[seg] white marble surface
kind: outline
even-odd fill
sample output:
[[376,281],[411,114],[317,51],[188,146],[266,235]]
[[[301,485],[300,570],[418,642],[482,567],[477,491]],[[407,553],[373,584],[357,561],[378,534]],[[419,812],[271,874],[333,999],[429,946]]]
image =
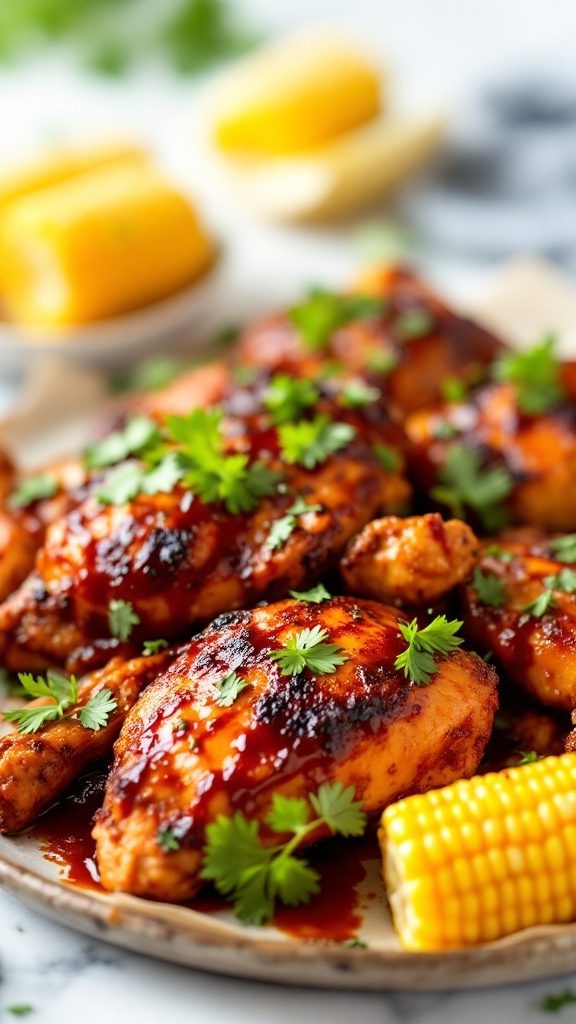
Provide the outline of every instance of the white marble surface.
[[[482,1024],[488,1019],[509,1024],[527,1024],[544,1020],[540,1005],[543,995],[572,987],[576,992],[576,977],[466,994],[361,994],[291,989],[221,978],[152,961],[82,937],[39,917],[0,892],[0,1020],[12,1019],[7,1007],[29,1003],[34,1009],[27,1019],[47,1024],[95,1024],[100,1021],[183,1024],[314,1024],[321,1017],[336,1024],[396,1024]],[[251,224],[197,171],[187,135],[187,115],[196,87],[178,83],[153,71],[143,72],[118,91],[115,83],[81,80],[69,68],[53,61],[0,73],[0,156],[15,155],[47,139],[64,137],[87,125],[93,129],[134,128],[150,141],[187,186],[202,188],[211,218],[228,239],[229,262],[216,319],[222,322],[286,296],[304,282],[342,278],[354,264],[350,228],[328,233],[272,229]],[[248,0],[242,5],[272,27],[286,27],[327,18],[348,24],[393,60],[405,98],[423,103],[441,96],[454,104],[493,74],[548,62],[556,66],[572,61],[576,22],[576,5],[567,0],[471,0],[341,0]],[[491,268],[443,252],[442,257],[426,256],[427,269],[453,293],[463,297],[481,282]],[[0,381],[0,402],[7,402],[16,394],[14,382]],[[574,1008],[567,1007],[556,1019],[576,1020]]]

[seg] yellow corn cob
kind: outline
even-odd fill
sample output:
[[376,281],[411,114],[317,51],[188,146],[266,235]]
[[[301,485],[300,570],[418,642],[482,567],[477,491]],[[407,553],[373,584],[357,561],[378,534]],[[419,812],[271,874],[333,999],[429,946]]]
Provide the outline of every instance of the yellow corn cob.
[[567,754],[512,769],[461,781],[435,791],[402,800],[384,811],[379,837],[383,854],[385,880],[396,929],[404,948],[412,950],[432,950],[459,947],[499,938],[530,926],[566,922],[576,918],[576,754]]
[[214,139],[222,149],[269,157],[297,152],[339,135],[375,117],[380,111],[381,76],[368,60],[346,41],[325,32],[316,31],[285,40],[260,52],[223,76],[213,97]]
[[213,257],[213,247],[187,200],[169,186],[155,170],[144,164],[125,164],[88,173],[30,195],[12,203],[0,220],[0,255],[4,305],[13,321],[30,325],[66,325],[105,318],[151,303],[189,284],[205,270]]
[[126,143],[113,143],[96,147],[56,151],[44,155],[28,163],[3,172],[0,176],[0,214],[12,201],[37,190],[57,183],[103,166],[127,161],[142,162],[147,160],[146,154],[136,146]]

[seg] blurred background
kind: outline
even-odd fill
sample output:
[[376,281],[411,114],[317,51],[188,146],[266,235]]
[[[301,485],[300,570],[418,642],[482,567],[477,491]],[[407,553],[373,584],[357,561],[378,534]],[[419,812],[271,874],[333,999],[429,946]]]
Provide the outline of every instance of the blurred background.
[[[162,0],[0,0],[0,171],[39,153],[113,137],[127,137],[148,148],[168,179],[191,200],[220,252],[218,286],[199,329],[208,336],[233,321],[290,298],[303,284],[344,282],[363,259],[402,255],[414,260],[449,295],[465,301],[502,262],[521,253],[539,254],[573,276],[576,271],[576,75],[573,52],[576,29],[576,4],[561,0],[385,0]],[[368,56],[386,82],[387,105],[402,118],[440,116],[445,124],[441,136],[380,198],[316,221],[312,218],[275,217],[258,208],[260,178],[250,180],[253,203],[245,200],[250,189],[234,187],[235,165],[220,166],[206,146],[205,101],[225,67],[242,55],[308,26],[332,26]],[[282,202],[297,180],[288,177],[280,190]]]

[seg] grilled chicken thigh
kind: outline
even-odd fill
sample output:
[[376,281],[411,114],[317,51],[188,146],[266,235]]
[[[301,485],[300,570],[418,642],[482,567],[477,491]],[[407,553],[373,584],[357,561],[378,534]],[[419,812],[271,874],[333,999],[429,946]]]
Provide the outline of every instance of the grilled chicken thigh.
[[402,518],[391,516],[371,521],[350,543],[340,563],[340,569],[347,591],[353,594],[395,604],[422,605],[434,602],[467,578],[475,564],[478,551],[478,540],[468,525],[458,520],[443,521],[438,513],[430,513],[422,516]]
[[464,588],[462,614],[466,634],[474,644],[493,653],[497,662],[513,681],[545,705],[569,711],[576,707],[576,576],[554,551],[555,540],[534,529],[508,530],[498,537],[497,548],[490,542],[485,542],[479,566],[482,580],[473,580]]
[[[426,687],[411,686],[393,663],[405,645],[398,628],[400,612],[375,603],[349,598],[335,598],[319,605],[288,600],[249,612],[233,613],[219,617],[145,692],[125,722],[115,748],[115,759],[94,831],[100,875],[105,887],[158,899],[185,901],[201,887],[199,873],[206,827],[215,817],[240,811],[263,824],[274,792],[304,798],[325,781],[340,780],[345,787],[353,786],[368,815],[375,815],[398,796],[425,791],[475,772],[491,729],[496,703],[496,674],[476,655],[460,650],[437,661],[438,670]],[[346,660],[327,675],[306,667],[296,675],[285,675],[270,653],[282,649],[302,630],[321,626]],[[223,699],[222,681],[234,671],[244,687],[228,702]],[[166,828],[178,839],[179,849],[166,853],[158,839]]]

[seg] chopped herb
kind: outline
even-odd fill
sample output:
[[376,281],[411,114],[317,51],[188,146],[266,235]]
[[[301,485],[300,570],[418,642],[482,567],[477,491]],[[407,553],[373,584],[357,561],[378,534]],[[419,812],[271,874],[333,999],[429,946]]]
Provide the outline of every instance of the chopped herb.
[[299,464],[310,470],[326,461],[329,456],[345,447],[355,437],[356,429],[347,423],[333,423],[326,414],[319,414],[312,421],[303,420],[297,423],[285,423],[278,428],[283,460],[290,464]]
[[495,559],[504,564],[508,564],[514,560],[515,556],[513,552],[501,548],[498,544],[494,543],[489,545],[484,551],[484,557],[490,557]]
[[518,766],[534,763],[540,760],[541,756],[537,752],[533,750],[529,751],[523,751],[519,750],[517,753],[519,757]]
[[157,837],[157,842],[164,852],[172,852],[180,850],[180,839],[173,828],[169,827],[163,827],[158,830]]
[[386,375],[392,371],[398,364],[398,356],[393,349],[386,349],[373,347],[366,354],[366,366],[369,371],[375,374],[382,375]]
[[506,585],[504,580],[493,573],[484,573],[480,568],[476,567],[473,574],[472,587],[476,593],[481,603],[493,607],[499,607],[507,603]]
[[234,670],[216,684],[219,691],[219,696],[216,701],[220,706],[229,707],[235,702],[242,691],[251,684],[242,680]]
[[134,626],[139,625],[141,620],[135,612],[131,603],[120,599],[112,599],[109,604],[108,611],[108,624],[112,636],[124,642],[128,640],[131,635]]
[[541,1008],[543,1012],[556,1013],[568,1005],[576,1003],[576,994],[568,989],[563,992],[556,995],[549,995],[544,998],[541,1004]]
[[448,621],[445,615],[440,615],[422,629],[419,628],[417,618],[413,619],[409,624],[399,623],[400,633],[409,646],[395,659],[394,668],[403,670],[405,676],[415,685],[426,685],[430,683],[431,677],[438,669],[433,654],[445,655],[453,651],[463,643],[463,639],[455,635],[464,623],[456,620]]
[[115,375],[111,381],[116,392],[147,391],[161,390],[168,385],[186,369],[187,365],[184,361],[169,355],[153,356],[140,362],[134,369],[127,372]]
[[569,534],[560,537],[549,542],[549,547],[559,561],[568,563],[572,563],[576,562],[576,534]]
[[340,782],[322,784],[316,794],[309,794],[309,800],[273,793],[272,808],[266,819],[268,827],[280,835],[292,833],[290,840],[271,846],[264,846],[260,840],[258,820],[249,820],[239,811],[232,817],[220,816],[205,829],[207,838],[201,877],[213,882],[220,893],[234,902],[236,915],[246,923],[261,924],[272,917],[276,901],[292,906],[309,902],[311,896],[319,892],[320,876],[306,861],[295,856],[295,852],[305,838],[321,827],[327,827],[332,833],[347,836],[360,836],[366,828],[366,818],[360,802],[356,801],[354,787],[345,789]]
[[137,455],[146,448],[158,442],[160,438],[159,427],[154,421],[143,415],[137,415],[130,418],[123,429],[109,434],[101,441],[91,445],[86,450],[84,456],[84,464],[89,469],[104,468],[122,462],[131,455]]
[[332,643],[326,643],[329,638],[329,632],[318,624],[314,627],[301,630],[288,640],[284,649],[271,651],[269,656],[278,663],[282,674],[290,676],[297,675],[305,668],[320,675],[328,675],[334,673],[337,667],[345,663],[349,659],[338,646]]
[[25,1016],[33,1012],[34,1012],[34,1007],[30,1004],[14,1004],[7,1007],[8,1012],[15,1016]]
[[353,409],[359,409],[368,404],[376,402],[381,396],[381,391],[377,388],[368,386],[363,381],[350,381],[343,387],[340,397],[340,401],[345,407]]
[[273,522],[267,540],[267,546],[273,551],[282,548],[293,532],[297,525],[297,518],[301,515],[309,513],[319,513],[323,511],[323,506],[319,504],[307,505],[304,499],[299,496],[291,506],[286,511],[285,515],[279,519]]
[[402,458],[398,452],[390,446],[382,443],[375,443],[372,449],[378,460],[384,469],[388,472],[393,473],[398,472],[402,465]]
[[434,321],[429,311],[425,309],[414,309],[398,314],[395,318],[392,325],[395,334],[403,340],[409,340],[419,338],[424,336],[430,334],[434,326]]
[[39,676],[35,678],[29,673],[19,673],[19,679],[26,694],[33,698],[50,698],[53,703],[22,708],[4,713],[3,718],[16,724],[19,732],[25,734],[36,733],[48,723],[68,717],[79,720],[82,726],[96,732],[107,723],[109,715],[116,709],[117,704],[109,689],[103,689],[96,694],[84,705],[70,715],[65,714],[78,701],[78,688],[75,677],[66,678],[50,669],[45,677]]
[[339,295],[321,288],[313,288],[303,303],[292,308],[287,315],[298,330],[305,344],[315,350],[324,350],[328,345],[332,335],[337,329],[353,321],[381,317],[385,312],[386,304],[384,299],[365,295]]
[[146,656],[153,656],[169,646],[168,641],[164,639],[158,639],[156,640],[150,640],[144,641],[143,648],[143,654]]
[[443,440],[448,440],[459,434],[458,428],[452,424],[445,421],[435,426],[432,431],[434,439]]
[[547,587],[560,590],[571,595],[576,592],[576,570],[571,569],[566,567],[561,569],[559,573],[544,578],[544,582]]
[[17,489],[10,494],[7,503],[9,508],[14,509],[25,507],[37,501],[53,497],[59,489],[59,483],[56,478],[48,474],[40,474],[38,475],[26,478],[22,481]]
[[320,583],[313,588],[305,592],[301,592],[293,590],[289,592],[292,597],[300,602],[313,603],[322,603],[323,601],[330,600],[332,595],[329,593],[324,585]]
[[438,474],[439,485],[431,491],[431,497],[447,506],[457,518],[464,518],[467,507],[478,515],[484,527],[488,530],[496,529],[506,521],[506,513],[500,503],[509,495],[513,488],[513,481],[504,467],[483,468],[481,458],[477,452],[459,444],[453,444],[447,450],[446,459]]
[[363,949],[368,948],[368,944],[365,942],[354,938],[343,941],[341,944],[343,948],[354,948]]
[[576,593],[576,571],[565,567],[557,574],[543,577],[544,589],[540,595],[522,609],[533,617],[540,618],[548,611],[558,605],[553,595],[553,590],[559,590],[568,594],[572,594]]
[[298,419],[307,408],[314,405],[319,396],[318,389],[312,381],[305,378],[295,378],[285,374],[279,374],[272,377],[263,398],[263,403],[269,412],[273,423],[277,425]]
[[455,377],[447,377],[442,380],[440,387],[442,396],[445,401],[449,403],[461,403],[466,401],[467,395],[467,388],[464,382]]
[[495,380],[502,382],[512,382],[518,386],[518,403],[522,412],[528,415],[541,415],[565,399],[565,392],[560,379],[561,367],[554,354],[556,339],[551,335],[529,350],[504,356],[497,360],[493,369]]
[[533,600],[524,606],[522,610],[530,616],[537,618],[541,618],[548,611],[556,606],[556,602],[551,588],[546,588]]

